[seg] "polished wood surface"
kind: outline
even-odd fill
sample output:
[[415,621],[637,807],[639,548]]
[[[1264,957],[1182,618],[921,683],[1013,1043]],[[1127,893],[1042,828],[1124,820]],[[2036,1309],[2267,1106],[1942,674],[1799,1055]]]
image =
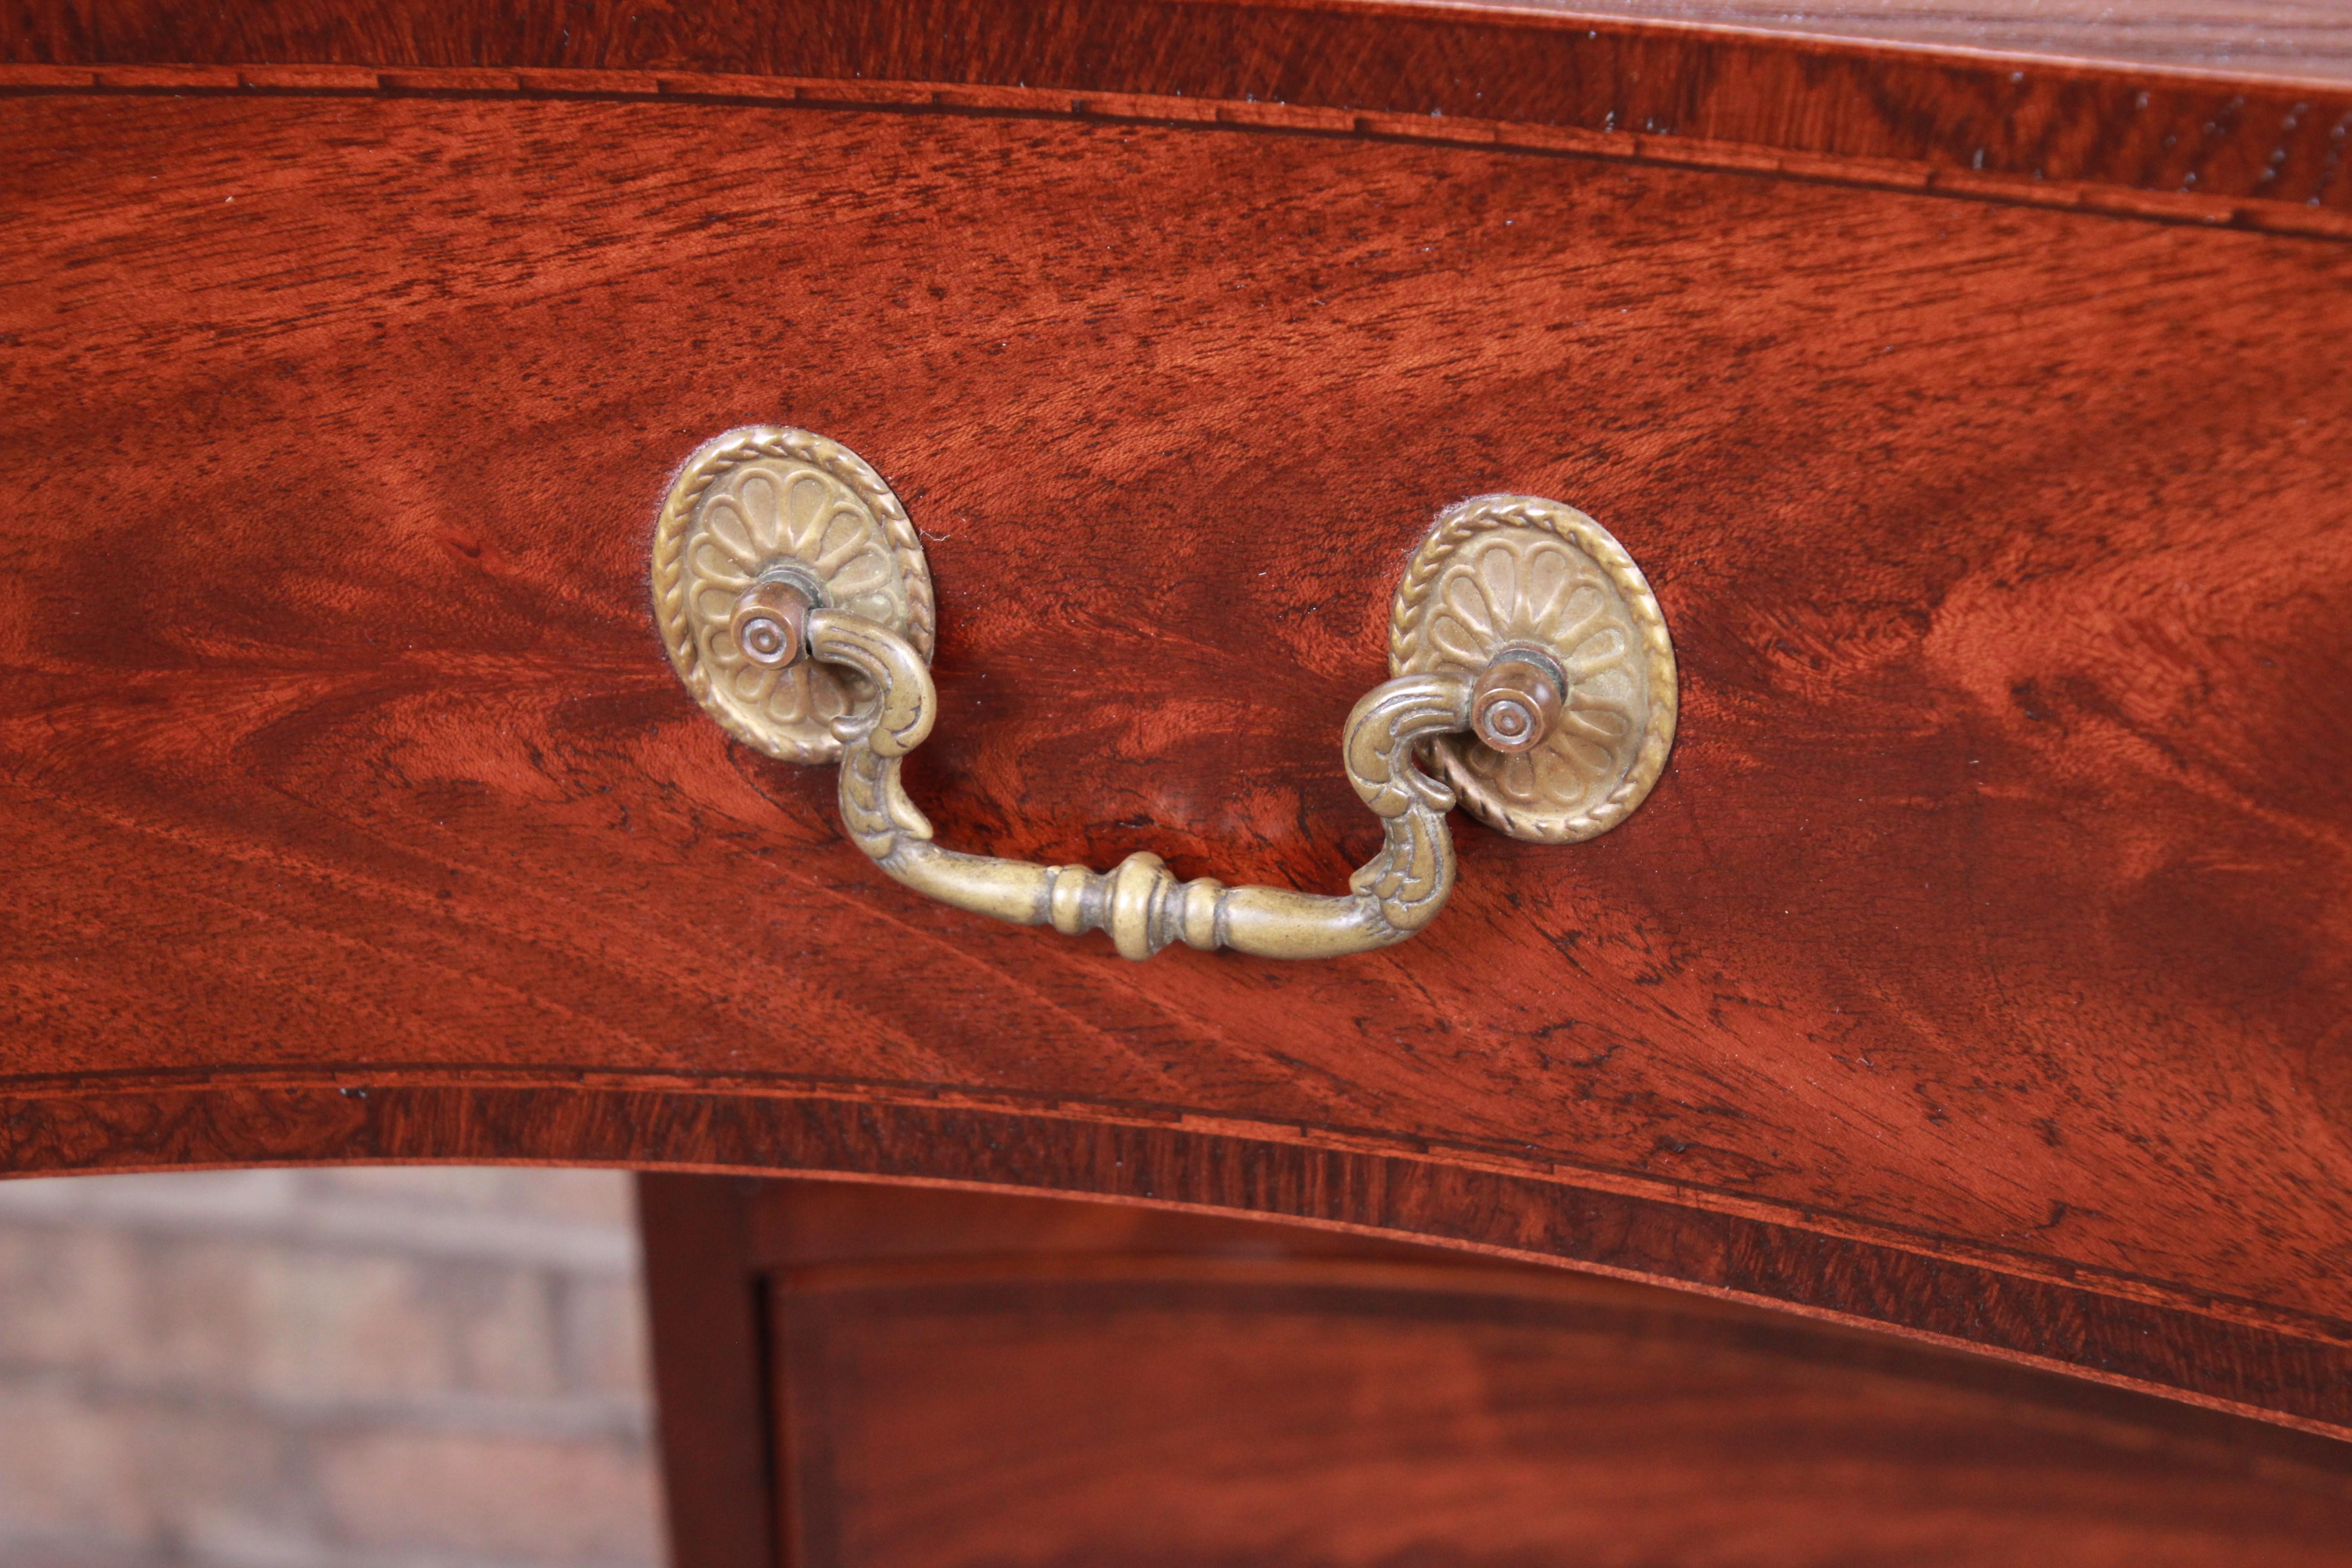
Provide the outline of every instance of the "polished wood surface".
[[[1438,26],[1425,15],[1234,7],[1189,47],[1152,64],[1132,8],[1034,36],[1040,67],[1166,97],[1307,69],[1293,105],[1206,104],[1197,124],[1000,93],[961,107],[935,89],[442,75],[246,79],[27,68],[0,108],[8,201],[0,395],[0,826],[17,893],[0,918],[1,1152],[15,1171],[330,1158],[514,1158],[873,1172],[1244,1208],[1608,1268],[1928,1335],[2349,1433],[2352,878],[2346,864],[2352,569],[2341,475],[2352,250],[2268,228],[2346,198],[2291,142],[2275,177],[2322,204],[2238,199],[2264,163],[2217,129],[2210,178],[2152,217],[2044,206],[2011,142],[1989,161],[2014,188],[1895,190],[1878,163],[1779,177],[1537,133],[1606,75],[1482,74],[1495,50],[1606,47],[1707,82],[1709,133],[1943,162],[1994,80],[1947,61],[1917,115],[1835,83],[1930,65],[1673,33],[1463,21],[1454,75],[1426,50],[1339,49],[1310,70],[1297,28]],[[1552,493],[1599,516],[1650,570],[1684,659],[1684,738],[1652,802],[1612,837],[1562,852],[1465,829],[1455,906],[1409,950],[1308,969],[1178,952],[1148,965],[933,909],[874,878],[833,820],[832,779],[731,750],[667,674],[643,604],[646,531],[670,470],[705,436],[755,418],[814,427],[875,460],[923,528],[940,589],[941,725],[911,781],[948,841],[1049,861],[1161,851],[1181,873],[1337,888],[1367,840],[1332,752],[1339,719],[1382,668],[1381,628],[1399,562],[1441,504],[1490,489]],[[1401,107],[1482,83],[1539,95],[1517,141],[1316,118],[1309,90]],[[1003,69],[890,9],[795,68]],[[2128,206],[2153,177],[2132,132],[2052,140],[2052,169]],[[2075,71],[2045,112],[2170,114],[2208,87]],[[79,33],[87,57],[163,51],[107,24]],[[70,54],[37,16],[10,33],[18,60]],[[310,52],[342,60],[374,34],[339,21]],[[258,48],[190,24],[182,54]],[[420,23],[403,58],[465,53]],[[493,59],[556,45],[519,26]]]
[[653,1367],[669,1568],[796,1568],[777,1557],[778,1500],[771,1494],[777,1452],[772,1405],[765,1389],[771,1363],[764,1274],[751,1251],[752,1184],[741,1178],[704,1178],[648,1175],[636,1182],[646,1290],[657,1350]]
[[631,1091],[599,1083],[501,1089],[509,1069],[444,1070],[438,1086],[397,1083],[394,1074],[343,1072],[344,1087],[289,1088],[285,1075],[234,1074],[219,1088],[162,1089],[120,1084],[10,1098],[7,1152],[18,1170],[101,1170],[256,1162],[509,1161],[830,1173],[1112,1197],[1140,1205],[1278,1217],[1351,1234],[1405,1237],[1530,1262],[1568,1264],[1835,1321],[1880,1327],[2339,1436],[2352,1434],[2343,1391],[2352,1384],[2352,1357],[2326,1321],[2246,1311],[2241,1303],[2166,1304],[2097,1278],[2075,1286],[1920,1247],[1905,1247],[1828,1232],[1817,1222],[1759,1220],[1689,1192],[1644,1197],[1581,1179],[1501,1173],[1449,1151],[1386,1155],[1348,1152],[1291,1130],[1169,1125],[1208,1119],[1146,1117],[1083,1109],[990,1110],[951,1093],[928,1107],[751,1084]]
[[[2352,1526],[2352,1449],[2153,1400],[1635,1287],[1262,1224],[1191,1221],[1146,1210],[887,1186],[646,1177],[648,1216],[719,1215],[761,1281],[776,1484],[733,1500],[742,1518],[780,1516],[793,1568],[947,1568],[955,1564],[2241,1564],[2338,1563]],[[656,1359],[700,1349],[669,1312],[655,1269]],[[681,1540],[677,1568],[735,1568]]]
[[[1037,107],[1041,96],[1083,114],[1131,114],[1138,96],[1150,118],[1485,142],[1551,140],[1584,153],[1780,170],[1809,178],[1882,182],[2019,201],[2143,211],[2196,222],[2346,232],[2352,203],[2344,138],[2352,128],[2352,89],[2342,84],[2113,69],[1474,6],[1220,0],[746,0],[679,9],[394,0],[321,6],[307,0],[205,7],[176,0],[35,0],[0,37],[0,58],[56,86],[100,80],[143,90],[457,90],[525,94],[774,94],[781,78],[812,101],[859,100],[883,83],[902,101],[957,108]],[[138,68],[194,67],[196,77]]]
[[2352,13],[2332,0],[1513,0],[1521,8],[1696,24],[2041,57],[2341,81],[2352,77]]

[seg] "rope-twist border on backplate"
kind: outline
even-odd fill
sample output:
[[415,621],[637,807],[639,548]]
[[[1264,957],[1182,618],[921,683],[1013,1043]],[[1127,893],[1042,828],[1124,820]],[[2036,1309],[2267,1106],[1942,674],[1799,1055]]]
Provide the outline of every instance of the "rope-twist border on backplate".
[[1600,803],[1561,820],[1537,819],[1506,800],[1442,742],[1434,747],[1465,806],[1482,820],[1516,838],[1551,843],[1580,842],[1614,827],[1640,805],[1662,774],[1675,738],[1679,710],[1677,667],[1663,612],[1643,573],[1619,542],[1595,521],[1573,508],[1540,497],[1489,494],[1468,499],[1444,511],[1409,560],[1394,597],[1390,625],[1389,655],[1391,675],[1402,675],[1423,630],[1422,612],[1443,570],[1464,545],[1479,534],[1512,526],[1549,531],[1596,563],[1615,586],[1631,614],[1646,656],[1650,706],[1639,750],[1626,775]]
[[684,546],[699,502],[710,485],[735,466],[758,458],[784,458],[808,463],[855,489],[871,509],[896,558],[908,606],[908,626],[898,629],[928,665],[933,652],[936,614],[932,587],[920,540],[901,502],[876,470],[845,446],[797,427],[751,426],[730,430],[704,444],[682,466],[656,522],[650,575],[656,624],[675,669],[697,701],[730,734],[763,753],[801,763],[827,763],[841,756],[841,741],[830,734],[804,744],[755,732],[713,699],[714,681],[700,658],[686,614]]

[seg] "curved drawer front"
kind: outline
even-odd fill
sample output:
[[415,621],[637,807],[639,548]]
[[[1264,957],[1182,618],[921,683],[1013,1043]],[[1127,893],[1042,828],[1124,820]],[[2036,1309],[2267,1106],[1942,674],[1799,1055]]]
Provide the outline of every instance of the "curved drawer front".
[[[1011,108],[624,90],[483,95],[452,77],[410,91],[155,92],[51,86],[0,98],[11,184],[0,395],[0,837],[16,869],[0,952],[0,1038],[16,1169],[281,1158],[499,1156],[856,1169],[1253,1208],[1576,1261],[1932,1333],[2342,1429],[2352,1177],[2352,541],[2342,479],[2352,254],[2341,242],[1567,153],[1342,133],[1299,112],[1243,128]],[[1381,843],[1336,758],[1350,705],[1389,674],[1388,606],[1409,553],[1444,508],[1490,491],[1560,497],[1624,542],[1673,626],[1683,709],[1672,761],[1638,814],[1573,849],[1465,828],[1447,912],[1408,943],[1306,967],[1172,947],[1147,966],[945,909],[872,875],[834,816],[835,783],[730,741],[669,672],[646,586],[655,511],[698,442],[749,423],[823,430],[869,461],[915,520],[937,594],[936,731],[906,769],[941,838],[1050,866],[1154,853],[1178,876],[1328,890]]]

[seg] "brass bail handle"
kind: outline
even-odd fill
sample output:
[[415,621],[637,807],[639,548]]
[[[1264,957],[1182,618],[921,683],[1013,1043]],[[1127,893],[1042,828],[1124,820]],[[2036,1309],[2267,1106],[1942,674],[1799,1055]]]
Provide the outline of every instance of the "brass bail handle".
[[1606,831],[1632,812],[1661,773],[1675,728],[1675,676],[1670,640],[1648,584],[1613,538],[1581,512],[1536,497],[1481,497],[1447,510],[1408,563],[1391,620],[1391,678],[1358,701],[1342,730],[1341,760],[1351,785],[1383,824],[1383,846],[1337,896],[1176,878],[1154,854],[1137,852],[1108,872],[968,854],[942,847],[900,784],[900,763],[930,733],[938,701],[928,668],[934,606],[919,539],[880,477],[845,447],[804,431],[756,426],[706,443],[682,470],[656,527],[652,575],[656,611],[675,668],[709,712],[738,738],[788,761],[840,763],[839,804],[850,838],[891,878],[958,909],[1075,934],[1100,929],[1126,958],[1143,960],[1176,942],[1276,958],[1329,957],[1391,945],[1428,925],[1451,894],[1457,865],[1445,815],[1458,803],[1513,837],[1565,843]]

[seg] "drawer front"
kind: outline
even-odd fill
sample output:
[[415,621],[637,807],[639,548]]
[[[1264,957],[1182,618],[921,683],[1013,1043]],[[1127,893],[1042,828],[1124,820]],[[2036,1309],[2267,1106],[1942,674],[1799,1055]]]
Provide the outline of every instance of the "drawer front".
[[[365,1126],[377,1152],[485,1153],[488,1110],[381,1109],[458,1089],[667,1095],[659,1116],[1003,1117],[1041,1150],[1166,1129],[1308,1161],[1230,1205],[1310,1210],[1352,1182],[1525,1183],[1558,1211],[1424,1194],[1323,1215],[1617,1266],[1997,1342],[2040,1331],[1930,1301],[1936,1268],[2334,1346],[2345,1320],[2352,1131],[2352,542],[2341,476],[2352,256],[2340,243],[1717,170],[1286,129],[724,98],[487,96],[449,90],[200,95],[44,89],[0,100],[18,222],[5,235],[0,823],[19,889],[5,912],[5,1060],[18,1097],[127,1096],[19,1124],[16,1166],[331,1153]],[[939,909],[875,877],[836,825],[833,780],[728,742],[669,674],[644,588],[653,519],[675,469],[705,437],[754,421],[823,431],[875,464],[920,529],[938,591],[940,727],[907,775],[944,841],[1050,863],[1157,851],[1181,874],[1336,890],[1378,840],[1336,763],[1340,721],[1381,675],[1395,576],[1439,508],[1486,490],[1554,495],[1602,521],[1648,570],[1682,659],[1683,728],[1664,779],[1622,828],[1566,850],[1460,827],[1463,880],[1444,920],[1401,949],[1297,968],[1177,950],[1150,963]],[[1733,1275],[1745,1236],[1803,1236],[1929,1270],[1881,1291]],[[567,1157],[715,1160],[714,1146],[631,1142],[619,1099],[511,1114]],[[1591,1203],[1713,1227],[1638,1245],[1559,1218]],[[945,1175],[937,1130],[838,1160]],[[772,1130],[731,1149],[747,1164],[824,1156]],[[1081,1184],[1042,1153],[979,1178]],[[2097,1362],[2101,1328],[2020,1352]]]

